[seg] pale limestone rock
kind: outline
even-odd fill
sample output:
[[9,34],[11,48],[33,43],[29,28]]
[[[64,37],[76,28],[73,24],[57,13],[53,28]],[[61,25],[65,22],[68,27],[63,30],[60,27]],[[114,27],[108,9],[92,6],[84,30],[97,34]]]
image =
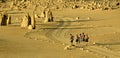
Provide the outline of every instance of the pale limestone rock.
[[21,27],[25,27],[23,28],[28,27],[28,29],[35,29],[35,16],[34,15],[30,16],[28,13],[27,15],[25,15],[22,21],[21,26]]
[[28,26],[27,21],[27,17],[25,15],[22,21],[21,26],[22,27],[27,27]]
[[0,26],[2,22],[2,14],[0,14]]
[[79,8],[81,9],[85,9],[85,7],[83,6],[81,7]]
[[8,16],[7,23],[7,25],[11,24],[11,16]]
[[88,50],[84,50],[88,53],[90,51]]
[[31,16],[31,24],[33,29],[35,29],[35,17],[33,16]]
[[39,18],[39,17],[36,13],[35,16],[34,14],[35,18]]
[[69,46],[67,46],[63,49],[66,50],[70,50],[72,48]]
[[74,9],[79,8],[77,7],[79,6],[75,5],[71,7],[73,8],[71,9]]
[[88,17],[86,18],[89,20],[92,18]]
[[109,58],[106,56],[102,57],[105,58]]
[[83,51],[85,49],[81,48],[79,49]]
[[48,8],[48,11],[47,9],[45,13],[46,17],[45,15],[45,19],[44,23],[49,22],[53,22],[53,17],[52,13]]
[[13,9],[14,3],[15,2],[11,2],[10,9]]
[[93,42],[93,44],[96,44],[96,42]]
[[79,20],[79,17],[76,17],[76,20]]
[[30,30],[34,29],[33,28],[32,25],[29,25],[28,28]]
[[42,11],[40,17],[43,17],[44,19],[45,15],[45,11]]
[[66,45],[64,42],[62,45]]
[[28,27],[29,26],[29,22],[28,15],[25,15],[23,18],[21,25],[21,27]]

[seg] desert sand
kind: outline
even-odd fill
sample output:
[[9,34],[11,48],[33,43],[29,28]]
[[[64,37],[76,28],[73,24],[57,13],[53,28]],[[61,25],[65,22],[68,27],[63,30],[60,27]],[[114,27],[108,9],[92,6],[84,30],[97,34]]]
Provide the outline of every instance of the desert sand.
[[[61,8],[59,9],[52,9],[54,20],[55,21],[51,22],[44,23],[44,18],[35,18],[36,22],[36,29],[30,30],[27,28],[21,28],[21,22],[23,17],[25,13],[26,12],[30,13],[30,15],[36,14],[41,15],[41,13],[42,11],[38,9],[33,13],[33,9],[27,9],[15,10],[17,9],[10,10],[7,12],[11,17],[11,24],[6,26],[0,26],[0,58],[120,58],[120,16],[120,8],[112,10],[102,10],[98,9],[94,10],[84,9],[75,8],[77,9],[67,8]],[[68,34],[73,34],[75,37],[77,33],[78,34],[82,33],[83,32],[89,35],[90,39],[89,38],[89,43],[86,44],[85,42],[81,42],[80,47],[78,47],[72,46],[69,50],[65,49],[65,47],[70,46],[70,35]],[[3,9],[6,10],[6,8],[1,8],[1,13]],[[79,17],[79,19],[75,19],[78,17]],[[75,40],[74,43],[75,45]]]

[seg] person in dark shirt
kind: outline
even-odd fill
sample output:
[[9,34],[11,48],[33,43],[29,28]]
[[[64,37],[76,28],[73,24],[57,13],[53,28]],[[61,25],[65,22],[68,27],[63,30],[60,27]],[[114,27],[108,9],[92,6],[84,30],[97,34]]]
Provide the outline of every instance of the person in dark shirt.
[[76,43],[77,45],[79,41],[79,37],[77,33],[76,38]]
[[70,39],[71,45],[73,45],[74,37],[71,33],[70,35]]
[[82,36],[82,40],[85,41],[85,34],[83,33],[80,35]]
[[87,33],[85,37],[85,42],[89,42],[89,37]]
[[82,43],[82,35],[80,33],[79,39],[78,43],[79,41],[79,45],[81,41]]

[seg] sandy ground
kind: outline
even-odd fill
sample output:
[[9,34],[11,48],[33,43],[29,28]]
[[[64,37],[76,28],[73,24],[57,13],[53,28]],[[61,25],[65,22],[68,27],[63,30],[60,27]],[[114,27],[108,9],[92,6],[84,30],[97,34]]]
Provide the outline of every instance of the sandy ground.
[[[53,13],[55,22],[49,23],[43,23],[42,24],[41,19],[36,19],[37,21],[37,29],[35,30],[29,30],[21,28],[20,27],[20,23],[16,23],[20,21],[21,20],[16,20],[16,18],[13,18],[12,21],[12,25],[6,26],[8,27],[4,26],[0,27],[0,58],[108,58],[120,58],[120,39],[119,41],[120,35],[119,37],[120,33],[120,9],[114,10],[103,11],[99,10],[90,11],[86,10],[74,9],[61,9],[59,10],[54,10]],[[71,32],[74,36],[81,33],[84,32],[85,34],[89,34],[90,38],[90,42],[89,42],[88,46],[83,45],[86,43],[81,43],[81,47],[80,48],[76,47],[74,47],[70,50],[64,50],[64,47],[70,45],[69,35]],[[77,17],[81,17],[80,18],[79,20],[74,19]],[[96,42],[95,46],[91,43]],[[13,17],[15,13],[13,13],[12,15]],[[15,17],[19,16],[21,15],[17,15]],[[90,17],[90,19],[87,18]]]

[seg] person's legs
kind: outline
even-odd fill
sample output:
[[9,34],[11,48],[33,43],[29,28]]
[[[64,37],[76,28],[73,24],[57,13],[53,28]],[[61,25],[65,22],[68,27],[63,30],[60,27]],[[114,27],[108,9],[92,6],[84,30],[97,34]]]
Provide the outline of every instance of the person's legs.
[[71,40],[71,45],[73,45],[73,40]]
[[84,41],[86,41],[84,37],[83,40]]
[[78,46],[80,46],[80,39],[78,42]]

